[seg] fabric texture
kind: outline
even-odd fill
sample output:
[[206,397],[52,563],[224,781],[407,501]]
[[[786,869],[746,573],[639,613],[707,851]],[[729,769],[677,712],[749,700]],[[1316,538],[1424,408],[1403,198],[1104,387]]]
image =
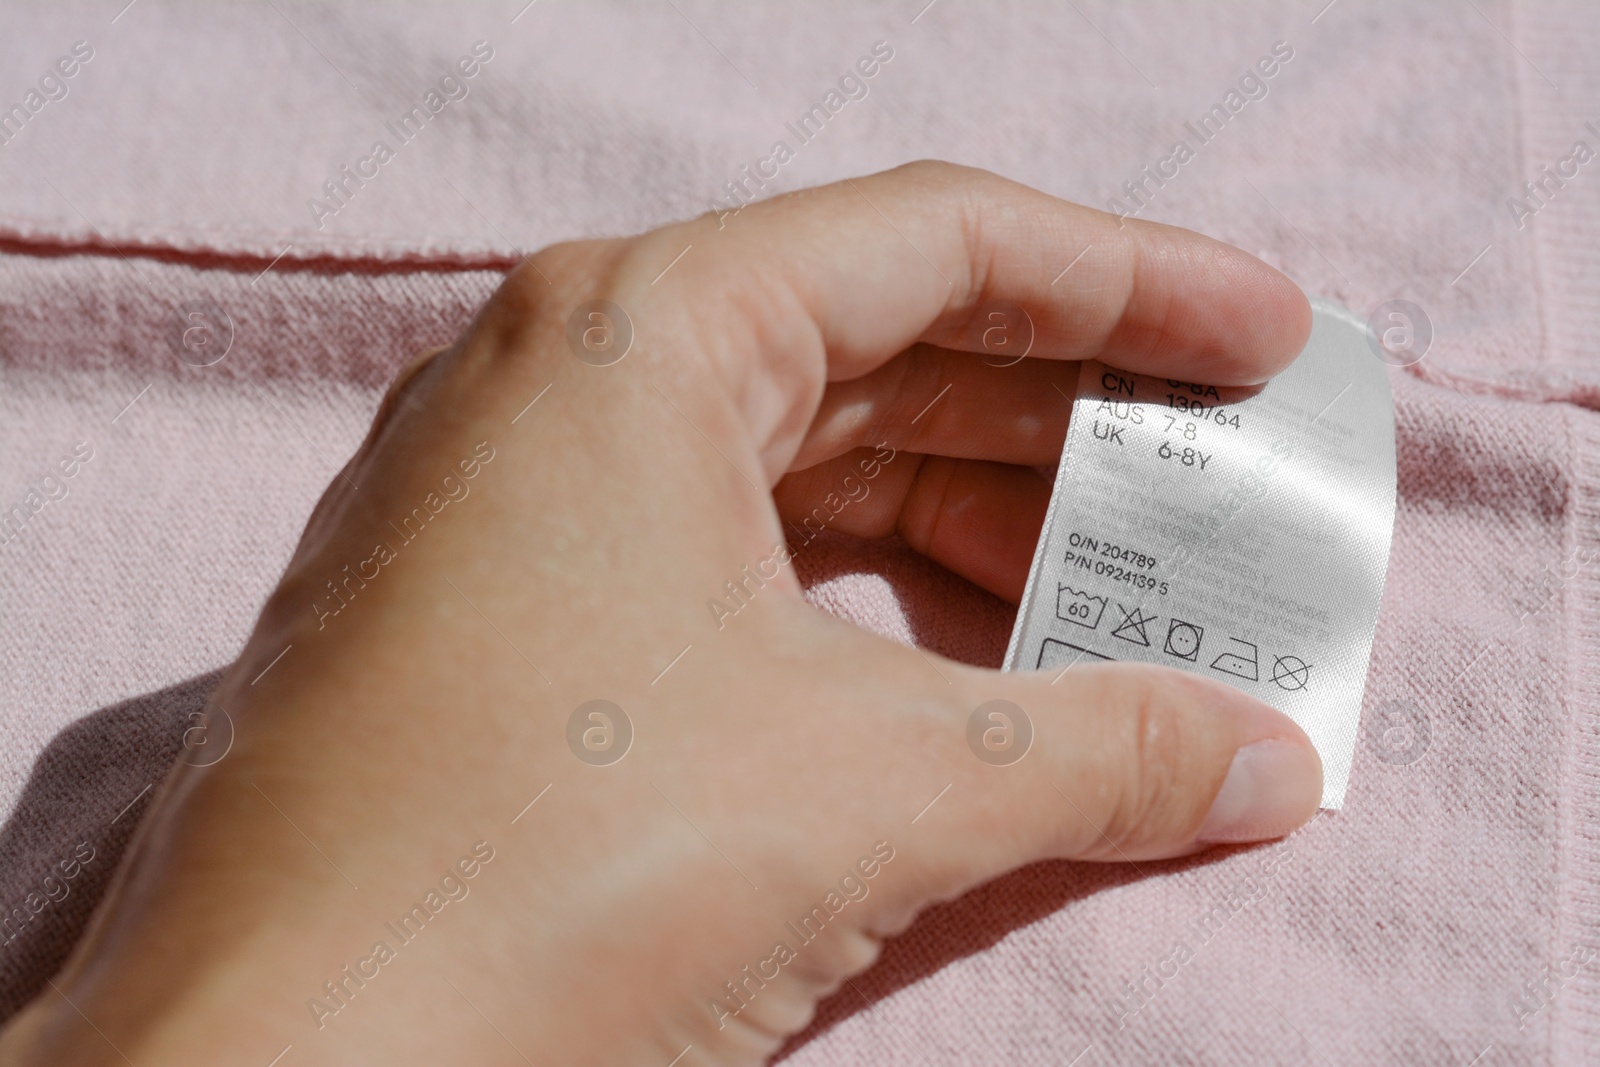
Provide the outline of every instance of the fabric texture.
[[[744,6],[731,4],[223,5],[146,0],[0,11],[0,111],[0,191],[0,909],[0,1018],[24,1004],[70,951],[203,699],[237,652],[322,488],[357,444],[385,380],[414,353],[454,338],[520,252],[565,238],[631,232],[734,202],[726,186],[786,139],[794,152],[764,192],[793,189],[931,156],[982,166],[1062,197],[1203,230],[1264,257],[1307,289],[1363,312],[1401,298],[1426,310],[1432,342],[1420,363],[1394,370],[1400,501],[1347,804],[1278,844],[1136,867],[1041,863],[932,910],[823,1008],[783,1055],[794,1065],[1012,1063],[1593,1063],[1600,1059],[1600,233],[1600,163],[1578,157],[1600,151],[1600,8],[1571,3],[1066,4]],[[795,560],[813,603],[860,625],[973,664],[999,665],[1013,609],[899,545],[825,535]],[[894,55],[803,144],[788,129],[882,40]],[[200,324],[226,357],[201,367],[183,332]]]

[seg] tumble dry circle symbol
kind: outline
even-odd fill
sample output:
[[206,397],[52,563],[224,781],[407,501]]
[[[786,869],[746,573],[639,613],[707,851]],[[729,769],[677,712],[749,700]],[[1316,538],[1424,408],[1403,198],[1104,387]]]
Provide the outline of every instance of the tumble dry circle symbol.
[[1174,618],[1170,621],[1165,643],[1164,651],[1168,654],[1184,660],[1193,661],[1197,659],[1203,636],[1203,627]]

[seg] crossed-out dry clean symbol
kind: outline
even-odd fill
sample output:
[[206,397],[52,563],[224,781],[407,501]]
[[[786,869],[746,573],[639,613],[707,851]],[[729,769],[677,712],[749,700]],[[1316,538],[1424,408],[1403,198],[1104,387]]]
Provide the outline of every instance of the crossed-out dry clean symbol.
[[1310,665],[1294,655],[1275,657],[1271,680],[1281,688],[1292,691],[1306,688],[1309,678]]

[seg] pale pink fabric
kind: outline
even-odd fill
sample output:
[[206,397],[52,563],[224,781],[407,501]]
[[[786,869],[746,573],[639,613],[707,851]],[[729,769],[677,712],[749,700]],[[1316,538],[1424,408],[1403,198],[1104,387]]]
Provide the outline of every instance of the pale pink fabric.
[[[819,6],[522,4],[204,5],[142,0],[134,5],[69,3],[0,16],[0,108],[11,108],[82,39],[95,53],[0,151],[0,513],[21,503],[80,441],[94,454],[0,551],[0,907],[20,907],[79,845],[95,857],[0,949],[0,1014],[38,989],[80,931],[193,710],[237,651],[319,491],[357,441],[385,379],[414,351],[452,338],[520,250],[575,236],[633,231],[704,209],[880,39],[895,56],[771,184],[786,190],[930,155],[985,166],[1067,198],[1103,206],[1281,40],[1295,55],[1156,195],[1145,215],[1204,230],[1264,256],[1312,291],[1364,310],[1398,296],[1426,307],[1438,336],[1422,364],[1394,374],[1401,483],[1394,546],[1347,807],[1272,848],[1136,868],[1041,864],[932,911],[835,999],[786,1054],[794,1064],[1121,1063],[1594,1063],[1600,1056],[1600,580],[1600,354],[1600,161],[1578,168],[1521,227],[1507,201],[1582,140],[1600,150],[1600,10],[1580,4],[1336,4],[974,5]],[[1011,609],[897,545],[828,539],[799,560],[815,603],[864,625],[973,663],[998,663]],[[306,203],[482,39],[495,54],[455,100],[319,229]],[[227,311],[235,331],[227,359],[202,369],[178,361],[176,307],[202,298]],[[1388,722],[1408,723],[1421,758],[1402,763]]]

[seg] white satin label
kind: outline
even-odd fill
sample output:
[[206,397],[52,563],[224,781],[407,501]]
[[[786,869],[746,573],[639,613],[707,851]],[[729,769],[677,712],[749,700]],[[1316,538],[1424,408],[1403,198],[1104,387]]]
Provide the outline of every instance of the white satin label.
[[1314,323],[1307,346],[1289,368],[1260,389],[1214,387],[1118,371],[1095,362],[1084,363],[1051,502],[1006,657],[1005,669],[1067,671],[1080,664],[1111,660],[1157,662],[1221,680],[1262,699],[1292,717],[1315,743],[1324,765],[1323,807],[1340,808],[1347,786],[1393,527],[1396,485],[1393,403],[1386,367],[1374,354],[1365,324],[1339,305],[1313,300]]

